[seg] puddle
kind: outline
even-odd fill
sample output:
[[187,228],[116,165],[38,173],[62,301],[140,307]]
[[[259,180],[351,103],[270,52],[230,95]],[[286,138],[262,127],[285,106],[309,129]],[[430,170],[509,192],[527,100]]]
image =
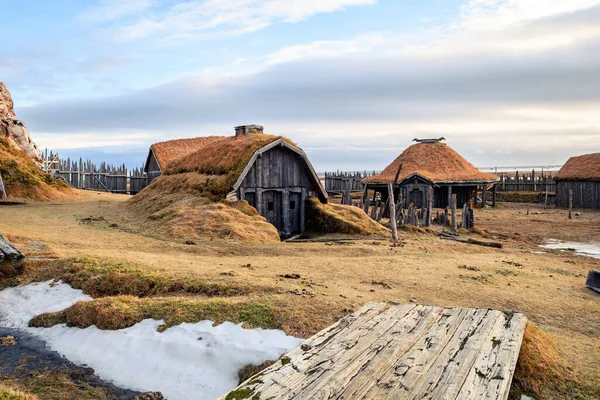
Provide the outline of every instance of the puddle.
[[567,251],[565,250],[572,251],[576,254],[590,257],[600,259],[600,243],[595,242],[587,243],[574,242],[562,241],[554,239],[548,239],[545,244],[539,246],[548,249],[562,250]]
[[227,322],[213,327],[211,321],[203,321],[195,324],[187,323],[172,327],[159,334],[156,330],[164,321],[147,319],[129,328],[115,331],[100,330],[94,326],[82,329],[59,325],[49,328],[28,328],[28,322],[32,317],[41,313],[59,311],[79,301],[92,299],[66,284],[49,281],[4,290],[0,292],[0,327],[23,330],[43,340],[50,349],[59,353],[73,363],[93,368],[99,377],[120,387],[141,392],[160,391],[170,400],[187,399],[214,399],[236,387],[238,382],[237,371],[247,364],[259,364],[267,360],[274,360],[300,344],[303,340],[286,335],[281,330],[245,329],[240,325]]

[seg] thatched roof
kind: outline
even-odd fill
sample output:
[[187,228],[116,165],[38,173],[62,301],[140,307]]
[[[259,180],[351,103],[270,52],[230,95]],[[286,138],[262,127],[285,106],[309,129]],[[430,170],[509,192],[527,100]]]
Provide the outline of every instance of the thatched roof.
[[[315,172],[304,152],[289,139],[284,137],[265,134],[249,134],[237,136],[214,137],[210,142],[174,161],[168,164],[166,174],[174,174],[190,172],[196,172],[210,177],[210,189],[215,196],[224,196],[230,191],[239,187],[239,182],[246,174],[259,152],[268,150],[272,145],[282,145],[287,147],[298,154],[305,162],[318,187],[322,187]],[[322,189],[322,197],[327,198],[326,192]]]
[[490,182],[498,180],[495,175],[481,172],[474,166],[467,161],[455,151],[445,144],[440,142],[428,143],[423,143],[414,144],[406,149],[389,165],[378,175],[368,178],[368,183],[382,183],[393,182],[400,164],[404,165],[397,182],[400,182],[410,176],[417,174],[433,182],[443,183],[444,182]]
[[162,171],[165,171],[170,163],[179,159],[185,155],[191,153],[216,140],[223,139],[223,136],[209,136],[207,137],[202,137],[182,139],[177,139],[153,144],[150,149],[154,154],[159,165]]
[[555,176],[555,179],[562,180],[600,180],[600,153],[593,153],[579,156],[571,157]]

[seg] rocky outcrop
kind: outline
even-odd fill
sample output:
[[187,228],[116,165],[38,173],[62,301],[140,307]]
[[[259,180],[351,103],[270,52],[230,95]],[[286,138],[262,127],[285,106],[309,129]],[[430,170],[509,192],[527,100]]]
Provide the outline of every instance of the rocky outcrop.
[[14,113],[14,105],[10,93],[3,82],[0,82],[0,119],[7,119],[9,120],[16,119],[16,115]]
[[32,140],[27,129],[22,121],[18,120],[14,112],[14,106],[12,98],[4,83],[0,82],[0,139],[6,140],[10,146],[18,149],[22,151],[37,162],[41,162],[40,152],[37,146]]

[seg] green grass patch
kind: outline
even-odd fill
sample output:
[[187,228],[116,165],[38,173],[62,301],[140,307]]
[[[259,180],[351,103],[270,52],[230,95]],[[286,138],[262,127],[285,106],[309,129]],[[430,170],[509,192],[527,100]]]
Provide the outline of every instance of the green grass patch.
[[216,277],[209,279],[192,275],[180,276],[172,276],[167,273],[162,273],[146,270],[141,266],[115,261],[86,257],[81,257],[68,261],[57,261],[36,266],[26,265],[24,276],[25,280],[31,282],[53,279],[60,280],[74,287],[95,298],[109,296],[131,295],[139,297],[157,296],[171,294],[187,294],[202,295],[211,297],[224,296],[237,296],[246,295],[254,292],[269,293],[276,290],[270,287],[254,286],[244,282],[237,282]]
[[212,299],[196,299],[184,297],[150,298],[139,298],[132,296],[119,296],[96,299],[91,301],[81,301],[66,309],[58,312],[42,314],[33,318],[28,325],[32,327],[50,327],[60,323],[69,326],[83,328],[94,325],[101,329],[110,330],[123,329],[149,318],[165,321],[158,331],[186,322],[193,323],[205,320],[209,320],[217,324],[227,321],[238,323],[243,323],[246,328],[281,329],[281,324],[269,304],[263,301],[236,302]]

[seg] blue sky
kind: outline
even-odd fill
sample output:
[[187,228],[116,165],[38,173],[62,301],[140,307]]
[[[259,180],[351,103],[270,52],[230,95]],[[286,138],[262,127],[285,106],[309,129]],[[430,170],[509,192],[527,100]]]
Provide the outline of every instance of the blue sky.
[[600,0],[323,0],[102,0],[0,1],[7,16],[0,27],[0,80],[6,83],[15,101],[17,115],[25,121],[35,141],[64,155],[89,157],[134,165],[141,164],[150,143],[181,137],[233,133],[233,126],[248,123],[264,124],[266,132],[288,136],[306,150],[317,169],[381,169],[416,137],[445,136],[449,144],[478,166],[560,164],[572,155],[600,149],[600,78],[597,73],[600,68]]

